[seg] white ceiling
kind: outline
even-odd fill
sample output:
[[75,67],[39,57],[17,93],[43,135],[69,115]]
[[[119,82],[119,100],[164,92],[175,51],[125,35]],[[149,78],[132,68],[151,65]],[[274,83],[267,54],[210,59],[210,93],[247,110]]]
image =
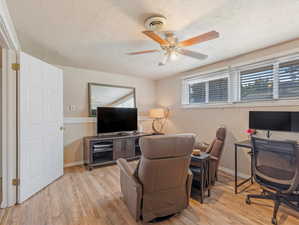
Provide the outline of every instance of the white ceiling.
[[[164,0],[31,0],[7,0],[11,15],[14,21],[23,50],[48,61],[49,63],[99,70],[109,72],[147,77],[153,79],[158,79],[243,53],[291,39],[299,37],[299,21],[298,17],[299,7],[299,0]],[[143,23],[146,17],[155,14],[161,14],[167,17],[167,30],[174,30],[180,40],[189,38],[196,35],[213,30],[220,32],[220,38],[195,46],[188,47],[188,49],[202,52],[209,55],[208,60],[200,61],[183,56],[177,61],[172,62],[165,66],[158,66],[158,62],[161,58],[160,53],[135,56],[127,56],[126,52],[158,48],[159,46],[141,33],[144,28]]]

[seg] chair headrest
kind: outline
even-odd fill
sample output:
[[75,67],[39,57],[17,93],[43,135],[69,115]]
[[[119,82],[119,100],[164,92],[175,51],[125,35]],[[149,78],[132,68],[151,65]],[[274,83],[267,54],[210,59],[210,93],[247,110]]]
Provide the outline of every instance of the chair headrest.
[[193,148],[195,140],[195,135],[193,134],[179,134],[177,135],[162,135],[150,136],[142,137],[140,140],[140,145],[142,153],[142,157],[143,156],[149,159],[165,158],[169,157],[178,157],[182,156],[191,155]]
[[226,128],[220,127],[222,128],[220,128],[217,130],[216,135],[217,139],[221,139],[219,140],[224,141],[226,136]]

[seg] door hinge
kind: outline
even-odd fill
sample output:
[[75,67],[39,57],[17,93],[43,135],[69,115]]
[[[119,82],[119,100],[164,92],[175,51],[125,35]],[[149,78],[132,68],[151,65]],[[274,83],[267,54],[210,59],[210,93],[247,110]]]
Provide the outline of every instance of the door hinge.
[[13,63],[11,67],[13,69],[11,70],[18,71],[20,70],[20,64],[18,63]]
[[12,180],[12,185],[16,186],[19,185],[20,185],[20,179],[18,178],[16,178]]

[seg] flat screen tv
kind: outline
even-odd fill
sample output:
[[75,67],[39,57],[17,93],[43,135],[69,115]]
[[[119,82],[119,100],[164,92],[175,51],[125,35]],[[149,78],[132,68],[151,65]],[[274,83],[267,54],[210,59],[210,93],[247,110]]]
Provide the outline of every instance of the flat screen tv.
[[99,134],[104,133],[123,132],[136,131],[137,129],[137,108],[126,108],[106,107],[98,107],[97,110],[97,133]]
[[249,128],[252,129],[264,130],[273,131],[282,131],[295,132],[299,132],[299,112],[293,112],[271,111],[250,111],[249,114]]

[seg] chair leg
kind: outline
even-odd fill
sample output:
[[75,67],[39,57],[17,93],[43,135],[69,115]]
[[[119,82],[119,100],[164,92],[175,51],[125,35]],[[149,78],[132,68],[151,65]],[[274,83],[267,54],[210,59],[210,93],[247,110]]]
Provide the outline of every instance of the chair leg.
[[272,224],[277,225],[277,219],[276,216],[277,218],[277,214],[280,204],[280,200],[276,200],[275,202],[273,214],[272,220]]
[[276,200],[275,196],[271,195],[259,195],[249,194],[248,196],[247,194],[246,203],[248,199],[249,201],[250,199],[250,198],[265,199]]

